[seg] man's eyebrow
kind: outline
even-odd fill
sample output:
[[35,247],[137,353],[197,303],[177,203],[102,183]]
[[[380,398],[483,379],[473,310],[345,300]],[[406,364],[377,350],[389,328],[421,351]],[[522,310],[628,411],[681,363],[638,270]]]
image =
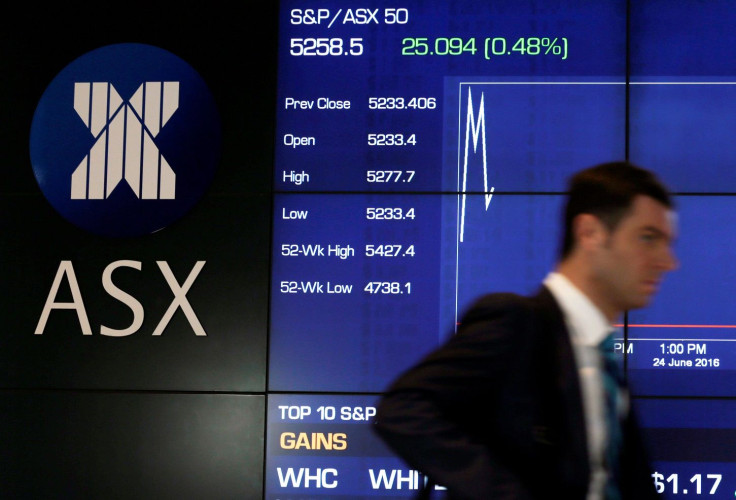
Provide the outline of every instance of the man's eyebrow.
[[641,231],[654,233],[658,236],[669,239],[674,239],[674,233],[669,233],[655,226],[647,225],[641,228]]

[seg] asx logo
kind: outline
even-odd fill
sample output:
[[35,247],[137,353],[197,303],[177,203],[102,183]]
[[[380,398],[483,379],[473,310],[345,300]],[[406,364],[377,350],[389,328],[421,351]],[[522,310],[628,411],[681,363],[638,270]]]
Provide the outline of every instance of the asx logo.
[[30,137],[30,152],[33,171],[44,196],[65,219],[79,227],[96,234],[115,237],[140,236],[163,229],[183,216],[197,203],[211,183],[220,157],[221,129],[215,102],[203,80],[186,62],[165,50],[144,44],[117,44],[96,49],[75,60],[58,74],[45,91],[34,114]]
[[[94,335],[72,261],[61,261],[35,331],[36,336],[43,334],[51,313],[57,310],[71,310],[76,312],[83,335]],[[173,296],[173,300],[153,331],[152,336],[158,336],[163,333],[177,310],[181,309],[193,330],[197,336],[208,336],[187,298],[186,294],[193,285],[206,261],[198,261],[192,269],[183,284],[179,283],[167,261],[156,261],[157,266],[165,279]],[[100,334],[104,336],[117,337],[129,336],[139,331],[144,322],[145,310],[140,301],[117,285],[112,278],[115,270],[126,268],[142,271],[141,261],[122,260],[113,262],[106,267],[102,276],[102,284],[106,293],[129,308],[134,318],[128,327],[116,329],[100,324]],[[58,297],[64,281],[71,294],[72,300],[65,302]]]
[[179,82],[146,82],[141,85],[126,105],[111,83],[93,82],[77,82],[74,88],[74,108],[95,139],[94,145],[73,173],[71,181],[71,199],[106,199],[124,178],[135,197],[149,199],[175,199],[175,187],[176,175],[156,146],[154,139],[178,107]]

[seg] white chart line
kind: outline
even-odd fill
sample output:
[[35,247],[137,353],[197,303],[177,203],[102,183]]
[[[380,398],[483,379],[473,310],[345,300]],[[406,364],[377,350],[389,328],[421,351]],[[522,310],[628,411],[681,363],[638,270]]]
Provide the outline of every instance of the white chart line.
[[[458,94],[460,98],[458,104],[458,133],[457,144],[461,145],[462,121],[462,89],[464,85],[468,85],[468,103],[466,109],[466,126],[464,146],[464,152],[458,147],[457,173],[458,201],[456,222],[458,226],[456,245],[455,280],[455,330],[458,323],[459,277],[459,255],[460,245],[464,240],[467,176],[470,134],[472,129],[473,145],[473,152],[476,152],[479,138],[482,142],[483,170],[485,205],[487,211],[495,188],[488,188],[487,177],[488,171],[485,126],[484,93],[481,93],[478,115],[476,120],[472,104],[471,86],[489,85],[494,86],[504,85],[508,86],[519,85],[681,85],[736,85],[736,82],[715,82],[711,81],[693,82],[647,82],[606,81],[600,82],[578,81],[556,82],[522,81],[508,81],[486,82],[464,81],[458,83]],[[638,325],[628,325],[633,328]],[[462,169],[461,166],[461,153],[462,155]]]

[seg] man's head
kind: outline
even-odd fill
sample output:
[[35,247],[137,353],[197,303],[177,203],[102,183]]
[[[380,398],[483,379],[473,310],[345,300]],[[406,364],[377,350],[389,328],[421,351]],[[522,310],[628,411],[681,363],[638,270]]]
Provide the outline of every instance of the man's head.
[[616,162],[598,165],[582,171],[572,177],[569,187],[569,196],[564,215],[565,226],[560,271],[567,276],[611,318],[627,309],[644,307],[656,291],[664,273],[675,268],[677,264],[671,248],[675,233],[673,202],[667,190],[651,172],[625,162]]
[[586,213],[596,216],[612,231],[631,208],[635,197],[639,195],[649,196],[671,210],[674,208],[669,192],[651,172],[627,162],[610,162],[588,168],[577,173],[569,181],[568,197],[564,215],[564,231],[561,255],[563,259],[568,256],[575,244],[573,229],[573,222],[578,215]]

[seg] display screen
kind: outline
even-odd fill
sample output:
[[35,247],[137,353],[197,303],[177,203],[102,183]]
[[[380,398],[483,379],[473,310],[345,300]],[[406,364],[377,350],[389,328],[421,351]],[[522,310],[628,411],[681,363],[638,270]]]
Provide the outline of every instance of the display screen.
[[405,496],[410,498],[418,489],[423,476],[410,469],[389,451],[372,431],[368,423],[375,414],[375,397],[362,395],[271,395],[268,400],[267,471],[264,499],[273,500],[284,498],[314,498],[326,496],[344,498],[364,498],[374,496]]
[[665,0],[630,1],[629,93],[630,133],[628,138],[630,159],[657,171],[675,191],[690,193],[736,193],[736,172],[733,168],[736,150],[729,145],[736,130],[736,69],[732,63],[736,58],[736,45],[727,41],[731,38],[736,17],[733,3],[727,0],[670,2]]
[[[482,191],[492,188],[502,191],[546,191],[563,189],[568,174],[588,164],[624,154],[625,123],[626,3],[620,0],[589,3],[579,1],[547,7],[536,2],[436,2],[408,1],[398,7],[375,1],[357,2],[331,1],[316,2],[282,1],[280,14],[279,75],[274,186],[281,191]],[[469,177],[458,180],[458,169]]]
[[[550,215],[562,212],[561,195],[496,194],[485,211],[485,195],[363,194],[283,194],[275,197],[275,219],[300,212],[305,218],[280,220],[274,228],[271,339],[270,389],[281,391],[380,391],[403,369],[451,335],[462,312],[482,293],[489,291],[533,292],[554,263],[557,244],[557,225],[549,222]],[[455,217],[464,202],[466,213],[462,220]]]
[[[314,483],[295,482],[302,468],[320,470],[324,494],[346,498],[373,496],[409,497],[416,478],[357,422],[316,421],[318,407],[369,406],[394,377],[453,334],[460,316],[480,294],[499,291],[532,294],[557,261],[565,186],[570,174],[594,164],[626,158],[656,172],[674,192],[679,219],[675,252],[681,267],[667,276],[651,306],[624,315],[619,342],[634,397],[642,401],[663,478],[652,478],[663,496],[705,494],[713,488],[713,474],[724,474],[718,492],[735,489],[725,480],[735,461],[711,448],[716,440],[705,441],[696,456],[668,456],[677,446],[719,427],[711,419],[691,419],[690,431],[677,433],[657,409],[664,405],[682,421],[710,406],[709,397],[733,397],[736,392],[736,322],[731,311],[736,190],[735,149],[731,145],[736,134],[736,47],[731,42],[736,11],[729,2],[626,2],[408,1],[398,5],[379,2],[282,0],[280,8],[273,211],[269,378],[270,404],[266,477],[268,494],[309,494]],[[322,424],[350,436],[351,453],[291,449],[279,442],[282,430],[302,427],[309,433]],[[384,492],[369,471],[401,469],[396,483]],[[280,406],[310,407],[312,416],[296,419],[275,411]],[[724,472],[697,464],[723,461]],[[341,481],[324,471],[339,470]]]
[[653,482],[658,492],[665,498],[695,497],[718,498],[733,498],[736,494],[736,454],[732,445],[736,437],[736,401],[716,399],[649,399],[638,401],[638,407],[641,424],[645,430],[653,464]]
[[582,167],[626,154],[625,3],[609,2],[592,6],[582,2],[552,9],[515,3],[411,2],[396,8],[381,2],[354,4],[343,2],[285,2],[281,4],[277,110],[269,389],[283,391],[381,391],[400,371],[452,334],[459,315],[478,294],[489,291],[532,292],[554,264],[561,197],[568,175]]

